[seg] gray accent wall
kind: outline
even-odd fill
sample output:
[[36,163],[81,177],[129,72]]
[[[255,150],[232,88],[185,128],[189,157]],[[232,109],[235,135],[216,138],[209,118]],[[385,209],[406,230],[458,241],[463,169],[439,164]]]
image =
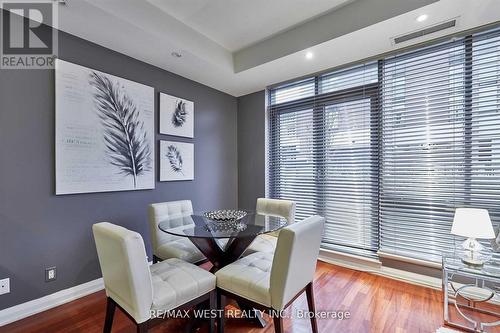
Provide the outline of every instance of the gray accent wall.
[[[155,88],[156,120],[156,161],[158,170],[158,139],[175,139],[171,137],[158,134],[158,91],[169,93],[195,102],[195,139],[176,139],[195,143],[195,181],[159,182],[156,174],[156,189],[148,190],[55,196],[54,143],[55,96],[54,85],[54,70],[0,70],[0,278],[11,277],[11,294],[0,295],[0,310],[96,279],[101,275],[91,229],[92,224],[101,221],[109,221],[140,232],[145,241],[148,254],[151,258],[150,240],[147,219],[147,207],[149,203],[191,198],[195,210],[237,207],[238,183],[237,134],[237,98],[68,34],[60,32],[59,37],[59,58],[68,61],[132,80]],[[57,265],[57,281],[45,283],[44,269]]]
[[266,114],[265,109],[265,90],[247,95],[238,98],[238,199],[240,208],[255,209],[256,199],[265,196],[265,118]]

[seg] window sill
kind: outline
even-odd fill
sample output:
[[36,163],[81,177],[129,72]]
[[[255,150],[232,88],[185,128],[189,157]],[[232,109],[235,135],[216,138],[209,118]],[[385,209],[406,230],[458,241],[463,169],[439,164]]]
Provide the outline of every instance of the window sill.
[[[381,261],[377,260],[330,250],[320,249],[319,260],[331,264],[355,270],[361,271],[412,284],[440,290],[442,282],[440,278],[431,277],[427,275],[419,274],[403,270],[383,266]],[[408,260],[410,259],[401,257],[397,260]]]
[[400,261],[417,265],[431,268],[442,269],[442,267],[441,263],[419,259],[416,259],[398,255],[385,252],[381,251],[376,252],[381,258],[385,258],[393,260]]
[[382,264],[379,260],[345,253],[328,249],[321,248],[319,255],[319,260],[329,263],[341,265],[341,266],[355,269],[360,270],[366,270],[366,268],[380,268]]

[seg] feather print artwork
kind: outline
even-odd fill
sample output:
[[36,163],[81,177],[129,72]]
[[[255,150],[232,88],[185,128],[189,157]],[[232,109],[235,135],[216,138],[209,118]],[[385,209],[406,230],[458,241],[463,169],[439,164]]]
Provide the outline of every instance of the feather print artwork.
[[180,100],[176,102],[176,106],[172,116],[172,124],[176,127],[181,127],[186,121],[187,115],[186,104],[184,101]]
[[194,120],[195,116],[194,107],[194,102],[192,101],[160,92],[159,109],[159,128],[160,134],[183,137],[194,138]]
[[120,173],[133,178],[133,183],[135,189],[137,186],[137,180],[140,175],[151,169],[151,148],[148,142],[144,124],[139,118],[139,111],[134,102],[119,84],[118,82],[113,83],[107,75],[92,71],[90,75],[90,85],[95,88],[94,97],[97,113],[100,119],[103,130],[103,137],[106,148],[106,153],[110,160],[110,163],[120,169]]
[[169,161],[171,169],[175,172],[177,172],[182,174],[183,162],[182,156],[179,150],[173,145],[168,145],[168,150],[167,157]]
[[192,143],[173,141],[160,140],[160,166],[159,164],[160,170],[159,177],[160,181],[173,181],[194,180],[194,144]]
[[[155,188],[155,121],[155,88],[94,69],[61,60],[55,58],[55,195],[107,192],[147,190]],[[192,117],[192,111],[188,108],[189,115],[188,122]],[[186,169],[186,158],[184,158],[184,173]]]

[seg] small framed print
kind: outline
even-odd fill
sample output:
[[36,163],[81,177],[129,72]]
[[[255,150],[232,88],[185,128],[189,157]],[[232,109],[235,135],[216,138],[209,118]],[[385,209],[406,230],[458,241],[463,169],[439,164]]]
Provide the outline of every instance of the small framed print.
[[190,143],[179,142],[160,140],[160,181],[173,181],[194,180],[194,144]]
[[177,97],[162,93],[160,93],[160,134],[192,138],[194,137],[194,102]]

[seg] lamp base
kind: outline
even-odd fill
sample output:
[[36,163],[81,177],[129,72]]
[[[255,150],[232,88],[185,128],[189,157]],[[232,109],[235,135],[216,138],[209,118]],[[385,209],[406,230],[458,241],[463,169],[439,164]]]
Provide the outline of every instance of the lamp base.
[[462,243],[459,247],[461,261],[465,264],[472,267],[476,268],[480,268],[491,258],[491,254],[486,253],[484,248],[476,239],[472,238],[468,238],[467,240]]
[[467,257],[462,257],[461,260],[463,263],[469,266],[471,266],[475,268],[482,268],[487,260],[483,260],[477,259],[476,258],[472,259]]

